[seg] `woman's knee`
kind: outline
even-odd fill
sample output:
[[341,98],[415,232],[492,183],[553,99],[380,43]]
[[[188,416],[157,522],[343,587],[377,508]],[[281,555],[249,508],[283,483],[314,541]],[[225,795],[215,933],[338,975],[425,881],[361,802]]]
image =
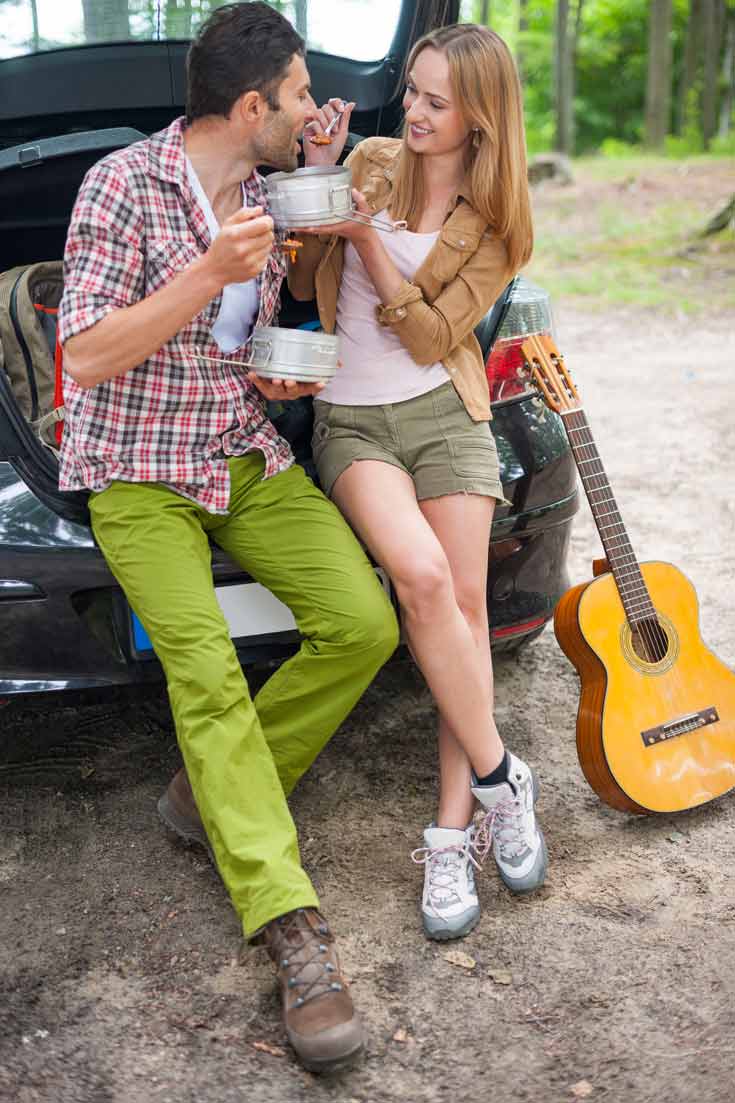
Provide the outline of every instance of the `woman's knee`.
[[451,573],[448,562],[439,556],[424,558],[408,565],[397,574],[394,581],[400,604],[409,618],[423,622],[432,620],[439,614],[445,611],[449,603],[455,601]]
[[457,604],[473,634],[487,633],[489,629],[487,598],[486,592],[478,587],[467,587],[458,589],[455,587],[456,598]]

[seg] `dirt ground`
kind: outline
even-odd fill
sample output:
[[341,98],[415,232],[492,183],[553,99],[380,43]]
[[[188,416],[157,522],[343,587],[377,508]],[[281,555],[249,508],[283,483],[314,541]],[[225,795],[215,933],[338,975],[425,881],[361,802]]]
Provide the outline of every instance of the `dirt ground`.
[[[364,1064],[334,1079],[319,1079],[299,1069],[286,1046],[270,969],[259,952],[242,947],[238,925],[216,875],[204,858],[172,841],[156,820],[155,800],[179,761],[165,695],[158,688],[95,696],[73,705],[48,701],[9,704],[0,714],[0,1100],[16,1103],[218,1103],[316,1100],[344,1103],[423,1100],[555,1103],[587,1098],[618,1103],[723,1103],[735,1096],[735,894],[731,878],[735,795],[678,817],[637,818],[607,810],[583,780],[574,749],[577,678],[548,630],[519,657],[497,663],[497,717],[507,744],[539,768],[542,784],[539,812],[551,852],[548,884],[530,899],[512,899],[489,866],[481,877],[483,920],[458,948],[471,957],[467,969],[448,960],[449,946],[423,940],[416,911],[422,873],[409,856],[433,810],[435,767],[432,704],[420,678],[405,657],[391,661],[299,788],[292,802],[307,866],[340,939],[341,953],[371,1039]],[[672,560],[690,576],[699,592],[703,637],[725,662],[735,667],[735,509],[732,492],[735,427],[731,404],[735,338],[727,317],[688,322],[629,308],[594,316],[560,306],[557,335],[586,400],[587,412],[639,557]],[[592,522],[584,508],[574,529],[571,579],[584,580],[599,546]]]

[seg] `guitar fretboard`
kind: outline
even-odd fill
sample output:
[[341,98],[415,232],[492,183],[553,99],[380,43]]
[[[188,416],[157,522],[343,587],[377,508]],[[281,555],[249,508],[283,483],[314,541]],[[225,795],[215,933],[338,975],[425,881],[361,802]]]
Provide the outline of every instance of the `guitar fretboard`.
[[638,563],[583,410],[561,411],[566,430],[588,501],[629,622],[633,626],[639,622],[655,618],[655,611]]

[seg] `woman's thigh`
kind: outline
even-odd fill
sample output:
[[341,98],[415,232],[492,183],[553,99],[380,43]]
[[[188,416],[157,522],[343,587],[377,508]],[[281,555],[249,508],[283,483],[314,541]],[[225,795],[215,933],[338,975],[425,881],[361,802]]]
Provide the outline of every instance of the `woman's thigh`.
[[488,496],[468,494],[454,494],[435,498],[421,500],[420,509],[442,547],[450,566],[456,598],[463,612],[473,627],[482,628],[487,624],[487,600],[486,596],[489,542],[495,499]]
[[449,574],[447,559],[440,542],[418,504],[413,482],[409,475],[392,464],[371,460],[353,462],[339,477],[332,488],[332,499],[369,550],[375,560],[387,571],[400,594],[401,584],[408,585],[421,573]]

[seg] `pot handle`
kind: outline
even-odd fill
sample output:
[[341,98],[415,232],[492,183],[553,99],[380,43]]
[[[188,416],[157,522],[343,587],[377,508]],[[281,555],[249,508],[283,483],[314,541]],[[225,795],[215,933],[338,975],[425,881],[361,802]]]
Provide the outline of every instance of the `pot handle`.
[[[198,359],[208,362],[235,366],[240,368],[247,367],[258,367],[266,366],[271,360],[273,347],[271,341],[262,339],[255,338],[252,340],[251,355],[251,359],[244,361],[240,361],[225,357],[214,357],[203,354],[201,350],[197,349],[197,355]],[[265,362],[256,365],[252,359],[252,354],[257,346],[261,347],[265,346],[267,350]]]
[[406,229],[408,223],[404,220],[386,223],[378,221],[375,216],[365,214],[353,209],[349,213],[335,212],[334,196],[347,190],[351,198],[352,187],[351,182],[330,187],[330,208],[336,213],[340,213],[344,219],[372,226],[381,231],[390,233]]
[[390,233],[407,229],[407,220],[383,222],[379,221],[376,216],[368,215],[353,209],[352,211],[344,216],[346,220],[354,221],[358,223],[370,225],[374,228],[381,231]]

